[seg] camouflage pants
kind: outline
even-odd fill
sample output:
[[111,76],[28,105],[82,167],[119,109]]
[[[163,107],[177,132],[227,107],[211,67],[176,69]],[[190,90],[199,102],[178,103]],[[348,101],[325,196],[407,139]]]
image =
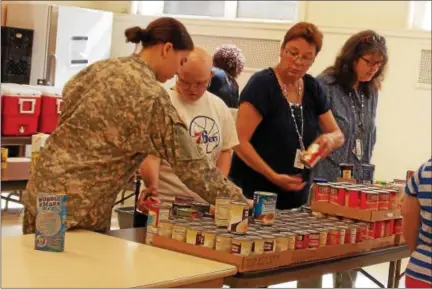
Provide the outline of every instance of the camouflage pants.
[[35,216],[31,215],[29,211],[26,209],[24,209],[23,224],[23,234],[34,234],[36,229],[36,223],[35,225],[36,220]]

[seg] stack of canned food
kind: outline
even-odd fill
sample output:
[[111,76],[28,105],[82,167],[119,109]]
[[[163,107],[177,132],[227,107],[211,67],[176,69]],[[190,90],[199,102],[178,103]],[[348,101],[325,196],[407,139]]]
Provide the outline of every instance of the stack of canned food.
[[313,185],[314,200],[320,202],[328,202],[336,205],[367,210],[391,210],[400,208],[400,202],[399,191],[391,189],[385,189],[367,185],[346,183],[347,182],[340,182],[332,183],[320,182]]

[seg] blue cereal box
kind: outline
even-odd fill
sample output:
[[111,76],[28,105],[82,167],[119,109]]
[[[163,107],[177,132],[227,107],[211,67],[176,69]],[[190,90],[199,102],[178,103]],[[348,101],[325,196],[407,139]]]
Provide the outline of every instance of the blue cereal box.
[[273,225],[276,217],[276,210],[277,194],[268,192],[255,192],[254,195],[253,216],[256,223],[260,223],[263,225]]
[[37,250],[57,252],[63,252],[64,250],[67,211],[66,206],[67,196],[64,194],[38,194],[37,199],[36,227],[35,238],[35,249]]

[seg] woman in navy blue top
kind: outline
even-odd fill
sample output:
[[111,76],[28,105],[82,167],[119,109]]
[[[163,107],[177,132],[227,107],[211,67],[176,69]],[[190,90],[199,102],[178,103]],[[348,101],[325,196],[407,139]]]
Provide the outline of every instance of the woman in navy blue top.
[[[261,191],[274,192],[278,194],[277,209],[286,209],[298,207],[304,204],[307,199],[307,185],[309,181],[309,171],[300,163],[299,154],[314,142],[318,143],[324,151],[324,157],[343,144],[343,136],[330,110],[328,100],[318,82],[306,72],[312,64],[322,45],[322,34],[313,24],[302,22],[293,26],[286,34],[280,52],[280,62],[273,68],[268,68],[253,75],[241,93],[239,110],[237,117],[237,127],[240,144],[236,149],[230,174],[232,181],[242,188],[245,196],[251,199],[255,191]],[[318,128],[322,128],[323,135],[318,135]]]

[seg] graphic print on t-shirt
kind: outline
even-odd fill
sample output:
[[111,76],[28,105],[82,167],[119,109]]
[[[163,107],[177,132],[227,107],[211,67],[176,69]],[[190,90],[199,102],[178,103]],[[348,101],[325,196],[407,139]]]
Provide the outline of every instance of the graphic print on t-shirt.
[[189,129],[189,133],[196,143],[198,145],[202,146],[206,153],[209,154],[213,152],[219,145],[220,141],[220,135],[219,128],[215,120],[209,117],[205,116],[198,116],[193,118],[190,124]]

